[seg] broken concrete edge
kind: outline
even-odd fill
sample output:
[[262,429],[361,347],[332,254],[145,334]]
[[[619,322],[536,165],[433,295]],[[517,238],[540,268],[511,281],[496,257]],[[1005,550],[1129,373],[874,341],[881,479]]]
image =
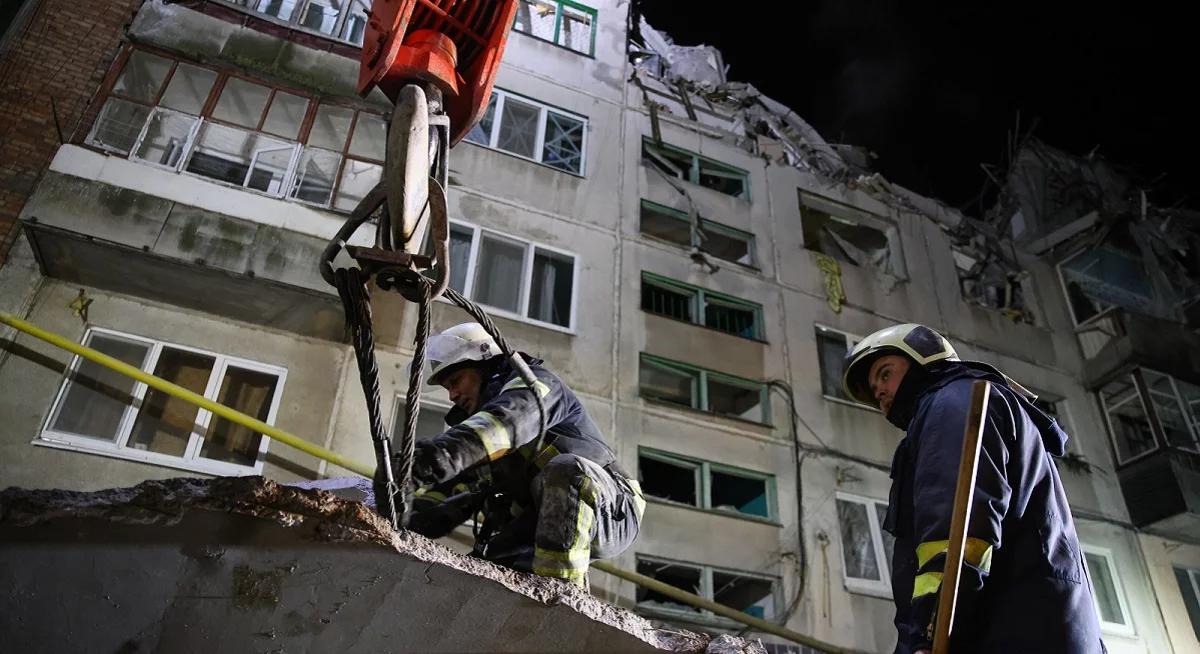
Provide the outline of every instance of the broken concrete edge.
[[385,520],[359,502],[345,500],[330,492],[285,486],[262,477],[225,477],[212,479],[186,478],[147,481],[135,486],[91,492],[10,488],[0,491],[0,527],[31,527],[65,520],[92,519],[137,526],[170,526],[179,523],[188,512],[206,511],[249,517],[274,523],[320,542],[385,547],[423,562],[434,563],[497,582],[508,589],[548,606],[563,604],[594,620],[621,630],[657,648],[672,652],[766,653],[760,644],[727,635],[716,636],[682,630],[656,628],[647,620],[627,610],[608,603],[567,582],[510,570],[480,559],[459,554],[423,536],[407,531],[395,532]]

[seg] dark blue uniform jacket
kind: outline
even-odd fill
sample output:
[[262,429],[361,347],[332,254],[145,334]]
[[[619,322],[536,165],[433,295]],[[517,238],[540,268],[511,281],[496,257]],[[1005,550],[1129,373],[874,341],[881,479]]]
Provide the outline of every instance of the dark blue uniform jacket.
[[1104,651],[1093,599],[1066,496],[1052,458],[1064,455],[1067,436],[1054,421],[1007,385],[1003,376],[987,365],[941,361],[924,368],[913,366],[902,382],[887,419],[907,431],[894,456],[889,510],[884,527],[896,537],[892,571],[892,584],[899,637],[895,652],[903,654],[931,648],[941,575],[945,560],[958,469],[973,382],[980,378],[993,382],[983,436],[966,552],[954,622],[952,652],[1090,653]]

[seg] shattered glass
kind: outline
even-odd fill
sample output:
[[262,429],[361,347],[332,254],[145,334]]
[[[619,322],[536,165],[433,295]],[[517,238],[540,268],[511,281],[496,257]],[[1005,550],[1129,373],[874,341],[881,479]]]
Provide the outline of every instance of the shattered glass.
[[509,152],[532,159],[536,157],[537,133],[540,111],[537,106],[523,102],[510,96],[505,96],[503,104],[496,147]]
[[708,410],[716,414],[739,418],[756,422],[766,422],[766,411],[763,402],[762,387],[710,374],[707,380],[707,390]]
[[299,162],[291,194],[292,198],[322,206],[329,204],[341,159],[340,153],[311,147],[306,147]]
[[766,518],[770,517],[768,503],[767,485],[765,480],[716,470],[711,472],[711,508],[732,511]]
[[553,112],[547,112],[542,162],[548,165],[578,174],[582,172],[583,164],[584,122]]
[[713,595],[712,599],[718,603],[768,621],[774,618],[775,603],[774,598],[774,583],[769,580],[715,570],[712,573]]
[[699,507],[700,469],[698,465],[679,461],[666,461],[642,455],[639,458],[639,478],[645,495]]
[[839,518],[845,575],[850,578],[877,581],[882,581],[882,576],[876,554],[866,504],[837,498],[836,503]]
[[649,398],[695,408],[698,382],[697,374],[643,359],[639,371],[639,388],[642,395]]
[[[701,594],[703,570],[699,567],[644,559],[637,559],[637,572],[672,586],[697,594]],[[699,613],[699,608],[678,602],[653,590],[639,585],[636,590],[636,601],[639,606],[646,608],[660,608],[677,611]]]

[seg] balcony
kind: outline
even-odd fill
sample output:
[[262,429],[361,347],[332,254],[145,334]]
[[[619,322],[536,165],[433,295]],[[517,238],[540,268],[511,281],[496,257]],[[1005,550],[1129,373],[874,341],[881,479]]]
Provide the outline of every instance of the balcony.
[[1165,537],[1195,542],[1200,541],[1200,453],[1177,448],[1164,448],[1140,458],[1136,461],[1118,469],[1118,479],[1133,523],[1138,527]]
[[1076,332],[1085,358],[1084,381],[1089,388],[1099,388],[1114,378],[1138,366],[1148,367],[1189,381],[1200,382],[1200,336],[1180,323],[1133,312],[1117,307],[1109,308],[1081,323]]

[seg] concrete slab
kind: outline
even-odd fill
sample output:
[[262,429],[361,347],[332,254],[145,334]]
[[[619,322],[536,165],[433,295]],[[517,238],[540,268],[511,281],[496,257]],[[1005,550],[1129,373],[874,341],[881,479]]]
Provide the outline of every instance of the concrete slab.
[[0,636],[9,652],[283,652],[306,651],[371,652],[654,652],[763,652],[761,646],[734,638],[654,629],[647,621],[563,582],[520,573],[457,554],[419,535],[393,531],[365,506],[322,491],[285,487],[259,477],[209,479],[174,479],[91,493],[8,489],[0,493]]

